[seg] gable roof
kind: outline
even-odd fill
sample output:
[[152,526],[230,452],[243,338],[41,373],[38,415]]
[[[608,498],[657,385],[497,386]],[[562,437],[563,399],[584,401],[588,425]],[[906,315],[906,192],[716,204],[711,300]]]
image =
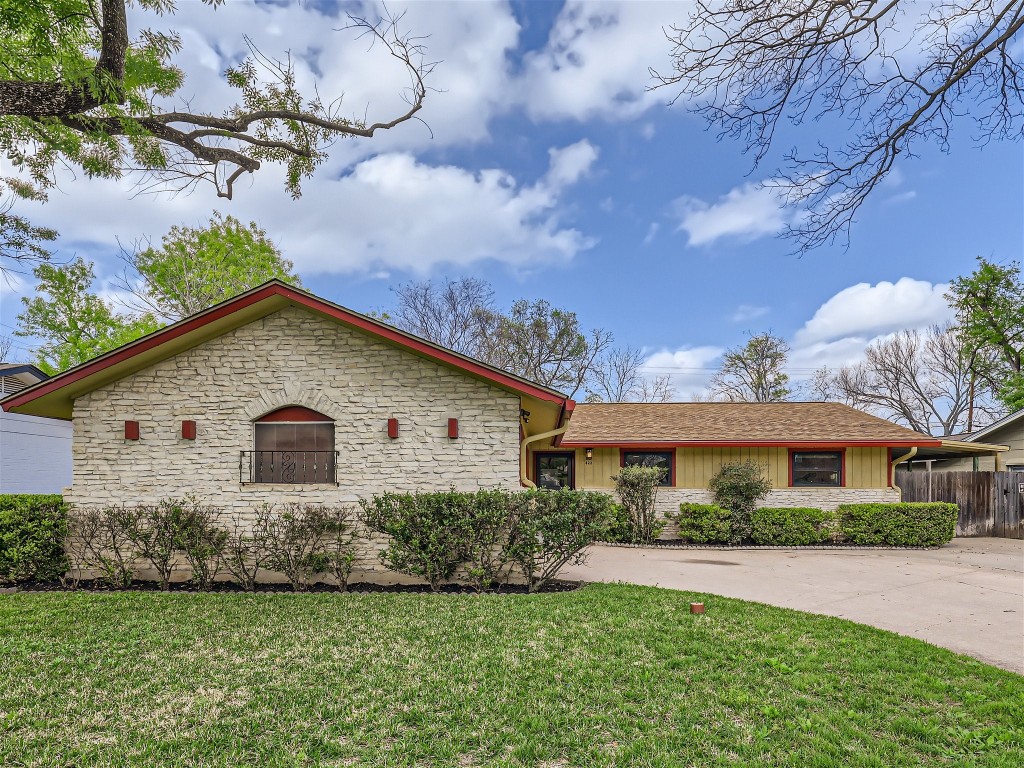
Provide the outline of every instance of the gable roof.
[[799,445],[838,446],[910,446],[941,445],[939,440],[839,403],[814,402],[747,403],[714,402],[710,403],[600,403],[577,405],[561,442],[563,446],[613,445],[658,447],[687,446]]
[[1024,408],[1006,416],[979,430],[970,433],[948,436],[949,439],[954,439],[961,442],[979,442],[983,438],[993,433],[1024,419]]
[[569,412],[575,404],[566,395],[483,363],[331,302],[282,281],[275,279],[120,347],[30,387],[4,400],[3,410],[70,420],[75,398],[289,306],[302,307],[347,327],[362,331],[380,340],[514,393],[557,405]]

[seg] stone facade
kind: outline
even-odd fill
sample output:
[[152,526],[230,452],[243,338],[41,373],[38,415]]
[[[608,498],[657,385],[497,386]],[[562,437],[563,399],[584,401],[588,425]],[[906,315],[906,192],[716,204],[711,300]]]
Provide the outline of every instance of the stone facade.
[[[383,491],[519,488],[519,396],[296,307],[285,309],[78,398],[74,403],[73,485],[67,501],[79,505],[143,504],[191,493],[207,503],[244,515],[260,504],[289,502],[346,503]],[[325,414],[335,421],[335,448],[339,452],[337,484],[293,485],[243,484],[239,453],[253,448],[253,420],[285,405],[303,405]],[[194,420],[198,427],[195,441],[181,439],[181,421]],[[124,440],[124,421],[139,421],[140,440]],[[369,571],[381,568],[369,550],[359,566]],[[447,438],[447,419],[459,420],[459,438]],[[387,419],[399,420],[399,438],[387,437]]]

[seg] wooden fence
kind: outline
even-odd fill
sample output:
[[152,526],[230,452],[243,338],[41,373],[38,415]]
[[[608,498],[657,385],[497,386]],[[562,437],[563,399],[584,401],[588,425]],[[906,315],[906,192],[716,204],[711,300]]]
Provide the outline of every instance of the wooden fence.
[[903,500],[910,502],[944,501],[957,504],[960,510],[956,534],[960,536],[991,536],[1009,538],[1024,538],[1024,472],[950,471],[908,471],[900,468],[897,472],[896,484],[903,490]]

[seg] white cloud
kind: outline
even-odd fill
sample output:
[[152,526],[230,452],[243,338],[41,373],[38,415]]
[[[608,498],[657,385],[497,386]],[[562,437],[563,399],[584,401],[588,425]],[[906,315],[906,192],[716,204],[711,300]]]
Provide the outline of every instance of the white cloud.
[[772,188],[749,182],[731,190],[712,204],[691,196],[682,196],[674,201],[674,208],[679,221],[678,229],[686,232],[689,246],[708,245],[722,238],[731,237],[745,242],[779,233],[791,218],[787,212],[778,191]]
[[660,228],[660,224],[657,222],[652,222],[649,226],[646,234],[643,240],[643,245],[649,245],[655,238]]
[[680,20],[687,11],[672,3],[611,2],[598,3],[569,0],[562,9],[543,48],[524,56],[524,71],[517,81],[517,99],[534,120],[585,120],[596,117],[611,120],[632,119],[667,100],[669,95],[646,90],[651,81],[649,67],[668,69],[670,47],[662,32],[665,27]]
[[735,322],[742,322],[764,316],[770,311],[770,307],[766,306],[761,306],[746,304],[740,304],[730,318]]
[[[283,199],[280,168],[268,168],[259,182],[241,190],[237,200],[223,208],[242,220],[258,220],[301,272],[362,273],[403,270],[422,274],[439,265],[464,266],[487,259],[515,266],[568,260],[595,241],[560,220],[565,191],[591,171],[599,150],[585,141],[550,151],[550,169],[535,184],[524,183],[498,167],[475,172],[454,165],[427,165],[406,152],[385,153],[361,161],[339,178],[316,177],[307,184],[303,198],[294,202]],[[52,194],[50,202],[27,213],[39,224],[60,227],[65,250],[72,245],[116,249],[117,238],[129,243],[144,235],[157,237],[175,224],[202,224],[209,215],[209,197],[201,193],[156,201],[151,197],[130,198],[127,181],[96,180],[86,184],[69,183],[66,193]]]
[[585,139],[574,144],[561,148],[552,148],[548,150],[550,159],[550,167],[547,176],[550,183],[559,187],[575,184],[579,179],[588,173],[596,161],[600,150]]
[[918,328],[952,319],[953,313],[944,297],[949,285],[903,277],[894,283],[883,281],[876,284],[859,283],[842,290],[823,304],[795,335],[794,343],[801,346],[853,336],[872,336],[906,328]]
[[811,371],[825,367],[834,369],[859,362],[868,346],[901,329],[919,329],[951,320],[954,314],[944,298],[948,285],[902,277],[894,283],[883,281],[876,284],[860,283],[844,289],[824,303],[793,337],[790,365],[795,372],[794,379],[808,378]]
[[644,362],[642,369],[643,374],[652,378],[659,376],[669,375],[676,392],[677,398],[683,400],[691,399],[694,394],[705,389],[713,373],[712,363],[719,359],[725,350],[721,347],[713,346],[681,347],[674,350],[664,349],[650,354]]

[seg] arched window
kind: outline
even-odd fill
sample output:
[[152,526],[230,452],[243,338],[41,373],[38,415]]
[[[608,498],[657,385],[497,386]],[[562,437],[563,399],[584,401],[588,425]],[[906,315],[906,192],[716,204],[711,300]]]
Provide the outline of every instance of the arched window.
[[299,406],[286,406],[261,417],[254,422],[254,444],[250,464],[250,480],[259,483],[336,483],[335,423],[331,418],[314,410]]

